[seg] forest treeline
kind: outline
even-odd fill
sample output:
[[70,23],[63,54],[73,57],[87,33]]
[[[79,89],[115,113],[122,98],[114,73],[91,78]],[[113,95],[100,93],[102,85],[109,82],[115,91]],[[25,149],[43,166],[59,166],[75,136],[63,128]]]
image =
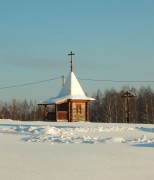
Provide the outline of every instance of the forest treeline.
[[41,121],[43,118],[43,111],[40,106],[38,106],[36,101],[34,101],[30,100],[29,103],[26,99],[22,101],[20,100],[21,101],[14,99],[10,102],[0,102],[0,119],[8,119],[24,121]]
[[122,90],[118,91],[114,89],[106,90],[102,92],[99,90],[92,96],[97,100],[90,104],[90,120],[94,122],[115,123],[123,123],[127,122],[126,115],[126,98],[121,98],[121,97],[126,91],[126,89],[128,90],[135,95],[135,97],[129,98],[130,119],[130,123],[143,123],[154,124],[154,92],[151,88],[150,86],[146,87],[142,87],[138,90],[134,88],[128,89],[129,88],[122,88]]
[[[104,91],[98,90],[95,94],[94,92],[93,96],[96,100],[90,103],[90,121],[94,122],[115,123],[125,123],[126,121],[126,99],[121,97],[126,91],[126,89],[133,93],[135,97],[129,99],[130,109],[130,123],[143,123],[154,124],[154,91],[150,88],[152,87],[141,87],[140,89],[130,88],[126,87],[128,88],[122,88],[122,89],[118,91],[114,89],[108,89]],[[26,99],[22,101],[21,101],[14,99],[10,102],[0,102],[0,119],[8,119],[26,121],[39,121],[43,120],[43,109],[39,106],[38,106],[36,101],[31,101],[33,100],[27,101]]]

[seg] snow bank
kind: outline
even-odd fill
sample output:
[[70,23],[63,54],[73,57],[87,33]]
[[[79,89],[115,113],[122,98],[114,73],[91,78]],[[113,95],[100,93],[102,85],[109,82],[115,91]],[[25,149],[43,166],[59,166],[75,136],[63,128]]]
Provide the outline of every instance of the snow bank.
[[136,133],[137,131],[148,132],[154,133],[154,129],[139,127],[123,126],[117,126],[115,123],[114,126],[109,125],[108,128],[106,124],[106,126],[96,126],[95,128],[95,124],[89,124],[89,122],[85,128],[82,123],[78,123],[70,126],[64,124],[63,126],[49,125],[43,126],[45,125],[30,125],[26,124],[20,125],[21,121],[19,124],[5,124],[1,125],[0,129],[0,133],[3,134],[19,134],[24,136],[21,140],[25,142],[41,142],[55,144],[65,144],[70,144],[68,143],[75,144],[84,143],[89,144],[104,143],[154,143],[154,138],[147,137],[143,134],[139,137],[133,137],[129,135],[133,134],[132,135]]
[[0,166],[0,180],[14,180],[18,179],[27,180],[43,180],[41,179],[50,180],[52,179],[57,180],[91,180],[95,179],[100,180],[118,180],[122,179],[127,180],[153,180],[154,174],[153,168],[154,164],[153,150],[154,146],[154,129],[153,125],[121,124],[85,123],[67,123],[35,122],[24,122],[8,120],[0,120],[0,157],[1,161]]

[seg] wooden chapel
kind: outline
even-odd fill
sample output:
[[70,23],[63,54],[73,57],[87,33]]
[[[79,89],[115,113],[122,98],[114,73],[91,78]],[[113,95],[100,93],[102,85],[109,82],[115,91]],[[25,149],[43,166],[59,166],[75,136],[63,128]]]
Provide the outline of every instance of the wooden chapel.
[[66,121],[70,122],[81,121],[89,121],[89,105],[90,101],[94,101],[95,99],[86,96],[77,79],[73,71],[73,55],[75,55],[72,51],[67,55],[71,56],[71,70],[67,78],[65,83],[62,88],[58,96],[56,97],[54,97],[44,101],[42,101],[37,105],[42,105],[44,108],[44,120],[53,121]]

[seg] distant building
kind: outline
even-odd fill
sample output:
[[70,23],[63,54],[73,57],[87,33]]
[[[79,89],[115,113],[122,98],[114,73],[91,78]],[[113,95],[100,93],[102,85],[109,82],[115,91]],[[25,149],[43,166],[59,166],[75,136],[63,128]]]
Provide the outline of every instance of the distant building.
[[72,55],[73,57],[74,53],[71,52],[69,55],[71,56],[71,71],[66,80],[66,81],[59,94],[57,97],[54,97],[44,101],[42,101],[38,104],[44,106],[44,118],[45,120],[54,121],[66,121],[70,122],[81,121],[89,121],[89,103],[90,101],[94,101],[95,99],[86,96],[77,79],[73,71]]

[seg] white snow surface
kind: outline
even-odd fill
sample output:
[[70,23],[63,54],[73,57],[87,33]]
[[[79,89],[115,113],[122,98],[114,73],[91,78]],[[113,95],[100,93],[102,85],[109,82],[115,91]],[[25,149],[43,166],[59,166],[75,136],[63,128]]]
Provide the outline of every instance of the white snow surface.
[[92,180],[94,179],[99,180],[122,180],[120,179],[129,180],[154,180],[154,125],[136,124],[111,124],[82,122],[75,123],[59,122],[27,122],[7,120],[1,119],[0,124],[0,180],[40,180],[44,179],[46,180],[50,179],[57,180]]

